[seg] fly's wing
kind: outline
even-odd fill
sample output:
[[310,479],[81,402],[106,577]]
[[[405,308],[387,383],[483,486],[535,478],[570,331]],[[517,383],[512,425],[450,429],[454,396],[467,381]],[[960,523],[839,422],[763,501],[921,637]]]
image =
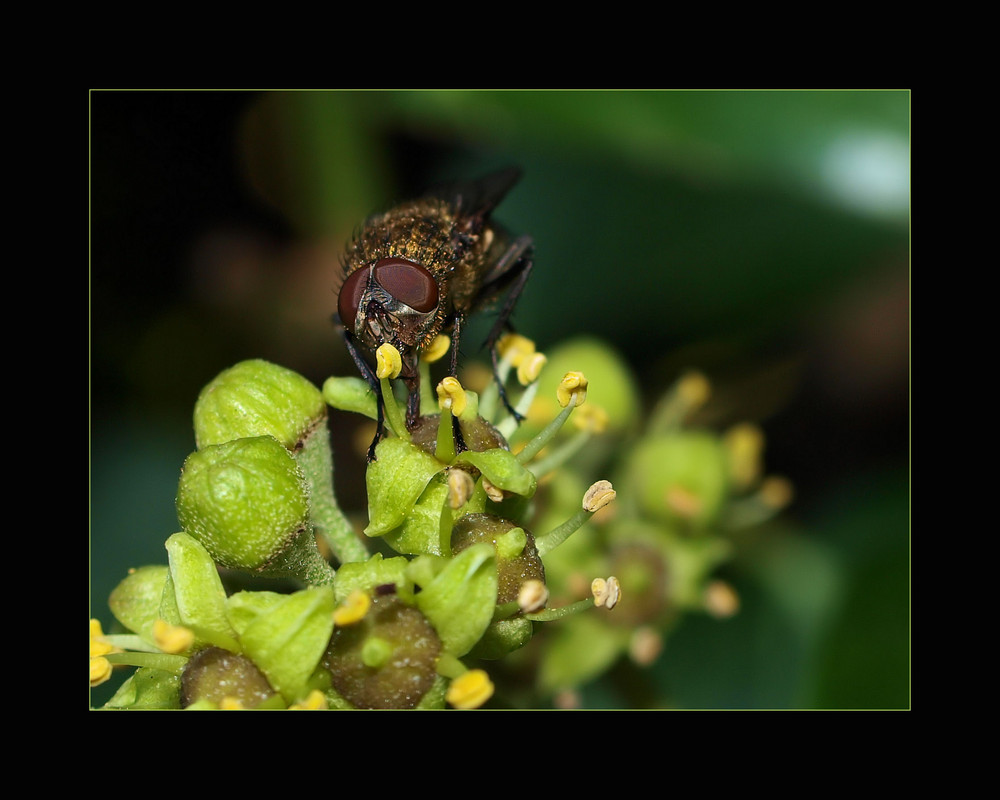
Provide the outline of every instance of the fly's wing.
[[458,181],[440,184],[429,191],[428,196],[443,200],[454,207],[458,215],[484,222],[521,177],[523,171],[517,167],[509,167],[471,181]]

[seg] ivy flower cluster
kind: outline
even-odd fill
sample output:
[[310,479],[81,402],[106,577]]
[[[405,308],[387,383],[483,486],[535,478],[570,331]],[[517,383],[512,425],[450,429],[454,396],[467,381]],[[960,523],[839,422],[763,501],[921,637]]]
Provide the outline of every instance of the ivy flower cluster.
[[[587,407],[588,377],[572,368],[560,374],[551,393],[555,410],[539,425],[535,401],[547,359],[529,340],[511,334],[500,344],[499,372],[506,394],[493,383],[477,394],[450,377],[432,387],[429,364],[449,348],[446,340],[427,350],[422,365],[421,417],[408,428],[393,381],[399,374],[399,354],[389,345],[378,350],[377,377],[387,430],[366,470],[368,521],[358,532],[337,502],[329,438],[328,407],[379,418],[379,403],[367,383],[358,378],[330,377],[320,389],[295,372],[261,360],[244,361],[223,372],[201,392],[194,411],[195,449],[182,466],[176,499],[179,530],[165,540],[167,563],[136,568],[120,582],[108,600],[117,631],[106,634],[99,620],[91,619],[91,686],[107,681],[115,668],[135,668],[104,707],[110,709],[472,709],[488,703],[496,690],[486,665],[524,648],[547,623],[607,614],[629,596],[628,583],[607,571],[588,575],[589,593],[566,602],[555,602],[548,571],[550,561],[593,516],[612,503],[617,493],[607,479],[581,486],[572,505],[539,527],[535,492],[607,425],[607,413]],[[227,589],[222,576],[232,573],[288,581],[292,590]],[[571,416],[580,420],[574,436],[560,435]]]

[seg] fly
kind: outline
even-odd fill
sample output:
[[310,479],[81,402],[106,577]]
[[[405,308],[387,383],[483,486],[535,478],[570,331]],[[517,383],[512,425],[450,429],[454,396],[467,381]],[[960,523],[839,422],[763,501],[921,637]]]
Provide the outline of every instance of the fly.
[[463,326],[473,313],[506,296],[484,345],[491,354],[493,369],[505,405],[513,413],[499,380],[496,342],[505,329],[532,267],[533,243],[529,236],[512,238],[491,220],[491,214],[521,176],[519,168],[509,168],[473,181],[443,185],[423,196],[369,218],[349,245],[344,260],[344,280],[338,294],[338,316],[349,353],[378,398],[378,428],[367,457],[372,461],[376,445],[384,434],[384,409],[372,360],[378,347],[387,342],[399,351],[402,361],[401,377],[408,391],[406,422],[411,430],[419,416],[419,355],[441,333],[451,334],[450,375],[455,376]]

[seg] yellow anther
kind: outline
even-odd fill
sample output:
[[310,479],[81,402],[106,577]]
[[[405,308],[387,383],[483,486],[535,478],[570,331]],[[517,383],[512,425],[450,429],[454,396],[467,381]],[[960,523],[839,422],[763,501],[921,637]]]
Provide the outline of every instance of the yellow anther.
[[649,626],[643,626],[636,629],[630,638],[629,645],[629,656],[637,664],[641,666],[649,666],[657,659],[663,648],[663,638],[659,631]]
[[376,351],[376,376],[380,379],[394,379],[400,374],[402,367],[401,356],[398,350],[392,345],[388,343],[383,343]]
[[606,579],[596,578],[591,582],[591,591],[596,606],[603,606],[611,610],[618,602],[621,595],[620,585],[617,578],[612,576]]
[[490,500],[496,503],[500,503],[504,497],[503,491],[494,485],[484,476],[481,478],[481,484],[485,493]]
[[543,581],[536,579],[530,579],[522,583],[519,591],[517,601],[520,608],[523,613],[532,613],[544,608],[549,596],[549,592]]
[[573,413],[573,422],[577,429],[597,434],[602,433],[606,430],[609,422],[609,417],[606,411],[600,406],[592,404],[586,404]]
[[112,665],[108,660],[102,656],[99,656],[90,658],[90,686],[95,687],[110,679],[112,672]]
[[557,399],[561,407],[566,408],[571,402],[576,406],[582,405],[585,401],[587,392],[588,382],[582,372],[576,371],[571,371],[566,374],[557,388]]
[[95,619],[90,619],[90,656],[93,658],[106,655],[113,652],[121,652],[120,650],[109,643],[104,638],[104,634],[99,620]]
[[542,370],[547,362],[547,358],[542,352],[535,352],[523,358],[517,367],[517,379],[521,385],[527,386],[538,379]]
[[462,506],[469,500],[473,493],[475,488],[475,481],[469,473],[461,469],[453,468],[448,471],[447,479],[448,485],[448,500],[450,508],[456,510]]
[[711,393],[711,385],[708,379],[700,372],[692,371],[682,376],[677,385],[677,392],[682,401],[691,409],[700,407],[707,401]]
[[519,334],[512,333],[508,333],[501,338],[497,344],[497,351],[501,357],[505,359],[515,367],[519,366],[525,358],[532,355],[536,350],[534,342],[526,337]]
[[760,498],[770,508],[777,510],[784,508],[791,503],[794,495],[794,488],[792,483],[786,478],[778,476],[770,476],[763,481],[760,488]]
[[740,599],[734,588],[723,580],[713,580],[706,587],[704,593],[704,602],[706,610],[712,615],[718,618],[725,618],[733,616],[739,611]]
[[289,710],[326,710],[328,706],[325,695],[320,690],[313,690],[306,698],[298,703],[293,704],[289,706]]
[[467,399],[465,391],[458,380],[453,377],[446,377],[437,385],[437,393],[439,402],[439,406],[442,410],[446,409],[450,409],[453,415],[458,416],[462,414],[466,407]]
[[744,423],[735,426],[728,430],[723,438],[729,457],[730,474],[737,488],[745,488],[751,485],[760,475],[762,466],[762,455],[764,447],[764,434],[757,426],[750,423]]
[[180,654],[190,649],[194,642],[194,633],[186,627],[173,625],[159,618],[153,624],[152,631],[154,642],[163,652],[173,654]]
[[335,610],[333,616],[335,625],[342,627],[354,624],[364,618],[371,605],[371,599],[367,593],[356,588],[349,594],[344,603]]
[[245,710],[245,707],[242,702],[237,697],[227,696],[220,699],[218,706],[219,710]]
[[585,494],[582,503],[584,510],[593,513],[606,506],[616,498],[616,492],[611,483],[606,480],[600,480],[591,485]]
[[475,709],[483,705],[493,694],[495,688],[487,673],[481,669],[473,669],[464,673],[452,681],[446,693],[446,699],[449,704],[458,709]]
[[421,353],[422,360],[428,363],[432,363],[437,361],[447,354],[451,346],[451,342],[450,337],[444,334],[439,334]]

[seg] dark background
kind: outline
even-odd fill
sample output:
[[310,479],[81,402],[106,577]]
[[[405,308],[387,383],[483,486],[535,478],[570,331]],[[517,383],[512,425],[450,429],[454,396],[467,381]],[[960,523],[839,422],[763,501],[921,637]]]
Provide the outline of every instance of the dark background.
[[[330,374],[355,374],[332,325],[339,256],[348,235],[370,213],[443,179],[473,176],[513,162],[526,173],[497,214],[510,229],[535,237],[536,265],[514,319],[543,349],[578,334],[595,334],[614,344],[632,365],[649,401],[685,367],[699,367],[711,377],[728,410],[718,422],[753,419],[767,432],[769,470],[792,478],[797,491],[781,546],[738,560],[727,571],[744,598],[742,615],[723,624],[699,617],[684,621],[651,675],[666,705],[685,707],[775,707],[896,708],[909,706],[909,93],[905,91],[385,92],[92,92],[90,96],[91,244],[91,614],[110,624],[105,598],[130,566],[165,562],[163,540],[177,529],[173,500],[181,462],[194,448],[190,414],[201,385],[238,360],[259,356],[298,370],[319,385]],[[346,433],[336,442],[339,494],[363,508]],[[609,680],[584,691],[589,706],[621,706],[624,700]]]

